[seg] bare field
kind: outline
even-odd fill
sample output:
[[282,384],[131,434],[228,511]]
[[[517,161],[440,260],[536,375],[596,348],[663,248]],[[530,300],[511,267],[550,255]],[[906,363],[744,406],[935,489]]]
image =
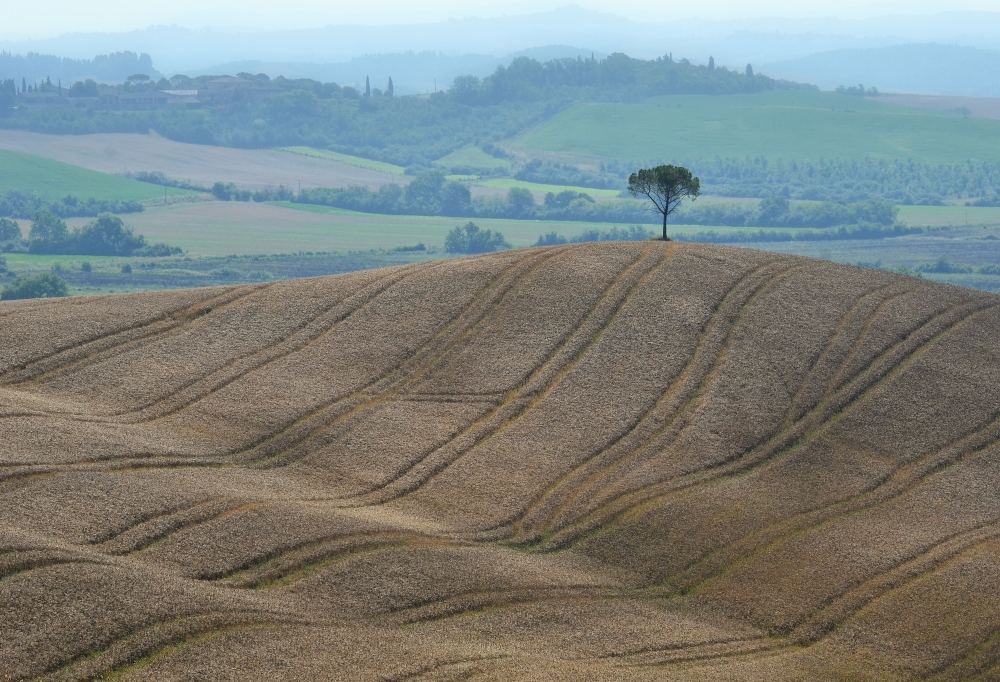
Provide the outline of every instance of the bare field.
[[106,173],[149,172],[161,171],[170,178],[208,187],[218,181],[234,183],[243,188],[258,189],[283,185],[292,188],[335,187],[362,185],[374,189],[390,183],[405,184],[406,178],[330,159],[319,158],[278,150],[248,150],[174,142],[155,135],[126,134],[52,135],[22,131],[0,129],[0,148],[23,152]]
[[512,251],[328,277],[245,286],[0,304],[0,678],[264,680],[795,680],[994,679],[1000,658],[1000,298],[992,294],[801,257],[698,244],[619,242]]

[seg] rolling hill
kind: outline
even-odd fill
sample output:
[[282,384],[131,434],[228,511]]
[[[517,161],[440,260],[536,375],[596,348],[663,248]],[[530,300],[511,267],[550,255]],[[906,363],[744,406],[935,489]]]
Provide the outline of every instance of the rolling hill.
[[329,277],[248,286],[0,304],[0,676],[15,679],[451,680],[564,679],[996,679],[1000,667],[1000,297],[878,271],[753,250],[659,242],[620,242],[513,251]]
[[160,187],[128,178],[109,174],[17,151],[0,149],[0,194],[13,190],[39,195],[52,201],[70,195],[81,199],[142,201],[170,195],[189,194],[187,190]]
[[818,161],[822,158],[908,160],[932,164],[960,163],[970,159],[994,162],[1000,160],[1000,121],[964,117],[953,112],[919,109],[869,98],[820,92],[770,92],[751,95],[698,95],[655,97],[642,104],[579,104],[559,113],[513,140],[514,148],[530,154],[543,153],[605,158],[681,160],[763,156],[770,160]]

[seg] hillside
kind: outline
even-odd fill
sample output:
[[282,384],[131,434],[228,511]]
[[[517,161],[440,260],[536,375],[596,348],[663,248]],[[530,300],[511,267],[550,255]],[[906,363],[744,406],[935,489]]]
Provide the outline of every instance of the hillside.
[[873,270],[759,251],[663,242],[620,242],[513,251],[328,277],[237,287],[0,304],[0,677],[58,679],[360,680],[550,679],[994,679],[1000,672],[1000,378],[1000,297]]
[[[128,200],[141,201],[165,196],[164,188],[135,180],[89,169],[17,151],[0,149],[0,193],[15,190],[53,200],[69,195],[84,199],[109,200]],[[184,190],[166,188],[166,195],[188,194]]]
[[862,160],[868,158],[936,164],[959,164],[968,160],[999,161],[996,144],[983,145],[983,141],[1000,140],[1000,122],[882,102],[875,98],[815,92],[769,92],[743,95],[679,95],[651,98],[644,104],[576,104],[517,137],[512,146],[527,153],[543,153],[611,159],[667,159],[680,160],[754,157],[761,156],[771,160],[818,161],[822,159]]

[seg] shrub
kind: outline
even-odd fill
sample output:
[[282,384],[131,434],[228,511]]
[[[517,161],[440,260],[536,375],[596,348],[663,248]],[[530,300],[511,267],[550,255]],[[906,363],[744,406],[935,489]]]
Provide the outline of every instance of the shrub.
[[559,245],[568,243],[568,240],[563,236],[554,231],[552,231],[544,235],[540,235],[535,245],[536,246],[544,246]]
[[935,273],[942,274],[961,274],[974,272],[971,266],[950,263],[946,256],[941,256],[934,264],[921,264],[914,269],[918,272]]
[[132,272],[132,268],[130,264],[126,263],[121,268],[121,272],[124,274],[131,274]]
[[34,214],[29,235],[29,249],[31,253],[42,253],[46,254],[61,253],[66,250],[70,236],[66,225],[64,221],[47,209],[42,209]]
[[48,298],[63,297],[68,295],[68,288],[66,282],[60,278],[50,274],[41,274],[39,275],[23,275],[16,278],[4,287],[0,293],[0,300],[14,300],[36,298]]
[[994,264],[989,264],[979,268],[979,273],[986,275],[1000,275],[1000,265]]
[[0,242],[8,242],[21,239],[22,235],[18,224],[12,219],[4,217],[0,217]]
[[85,261],[81,263],[81,270],[82,272],[86,272],[88,273],[92,271],[92,266],[90,262],[86,261]]
[[511,248],[510,244],[506,241],[502,234],[488,229],[484,230],[471,221],[461,227],[456,227],[447,234],[445,241],[445,250],[450,253],[473,254],[484,253]]

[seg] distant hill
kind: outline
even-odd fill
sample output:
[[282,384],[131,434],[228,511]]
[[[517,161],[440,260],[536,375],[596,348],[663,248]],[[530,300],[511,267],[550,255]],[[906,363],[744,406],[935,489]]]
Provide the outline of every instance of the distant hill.
[[1000,666],[1000,340],[1000,296],[886,272],[754,250],[646,241],[516,250],[321,278],[128,295],[0,302],[0,660],[10,679],[459,680],[940,680],[995,679]]
[[525,56],[544,62],[556,59],[594,56],[601,60],[607,55],[589,49],[560,45],[551,45],[521,51],[501,57],[484,54],[451,55],[438,52],[407,52],[365,55],[342,63],[307,63],[267,62],[256,60],[224,63],[188,71],[185,75],[194,76],[210,74],[265,73],[273,79],[282,75],[288,78],[308,78],[324,82],[333,82],[363,90],[366,76],[370,77],[372,86],[385,90],[388,77],[392,77],[396,95],[422,94],[449,89],[457,76],[472,75],[482,78],[490,75],[500,66],[507,66],[516,57]]
[[161,78],[162,74],[154,68],[149,54],[137,54],[129,51],[98,55],[92,59],[74,59],[30,52],[26,54],[14,54],[5,51],[0,53],[0,79],[14,79],[19,88],[23,77],[29,84],[44,82],[49,77],[54,84],[61,79],[65,88],[75,81],[90,78],[103,83],[119,83],[124,81],[131,75],[141,73],[155,80]]
[[763,67],[770,76],[810,81],[826,89],[832,89],[840,85],[851,86],[861,83],[868,87],[874,86],[882,91],[929,94],[1000,97],[1000,50],[986,50],[965,46],[923,43],[866,49],[845,49],[819,53],[796,59],[768,64]]

